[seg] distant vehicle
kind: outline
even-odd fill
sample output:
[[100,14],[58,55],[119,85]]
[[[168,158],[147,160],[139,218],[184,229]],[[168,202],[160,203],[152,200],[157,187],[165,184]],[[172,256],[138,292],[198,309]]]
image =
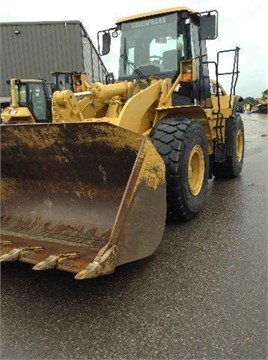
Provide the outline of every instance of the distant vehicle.
[[38,79],[11,79],[7,81],[10,86],[10,105],[4,109],[1,114],[1,123],[20,123],[51,122],[52,118],[51,106],[51,102],[53,91],[53,83]]
[[74,92],[82,91],[86,91],[88,89],[89,85],[87,75],[85,72],[78,72],[72,71],[74,72],[53,71],[55,72],[51,72],[53,79],[52,83],[55,84],[53,88],[55,90],[70,90]]
[[257,106],[257,111],[255,112],[268,114],[268,89],[266,89],[266,90],[262,92],[262,97],[257,100],[259,100],[259,104]]
[[58,71],[56,72],[52,72],[53,81],[49,82],[45,80],[37,79],[11,79],[7,81],[10,86],[10,97],[11,101],[9,106],[4,109],[1,114],[1,122],[6,123],[44,123],[52,121],[52,115],[51,102],[54,90],[70,90],[75,93],[85,91],[88,89],[89,85],[86,73],[82,72],[62,72]]

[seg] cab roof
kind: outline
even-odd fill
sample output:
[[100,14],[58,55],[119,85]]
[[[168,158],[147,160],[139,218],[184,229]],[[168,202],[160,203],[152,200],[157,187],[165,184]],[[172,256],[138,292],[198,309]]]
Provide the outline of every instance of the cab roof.
[[197,12],[192,9],[191,8],[182,6],[183,7],[176,7],[164,9],[161,9],[148,12],[142,13],[121,18],[116,21],[116,24],[120,24],[121,23],[139,19],[146,18],[157,15],[166,14],[168,14],[176,12],[186,11],[190,13],[195,13]]

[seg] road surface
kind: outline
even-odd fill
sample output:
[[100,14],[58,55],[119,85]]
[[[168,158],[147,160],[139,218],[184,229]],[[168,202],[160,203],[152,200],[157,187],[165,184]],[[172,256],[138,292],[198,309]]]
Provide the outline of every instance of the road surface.
[[210,181],[206,206],[197,219],[185,224],[167,224],[163,239],[156,253],[151,258],[119,267],[113,275],[86,281],[75,281],[72,274],[57,271],[39,272],[32,271],[29,265],[16,263],[2,265],[1,290],[1,359],[144,359],[267,359],[267,209],[268,115],[243,115],[246,135],[244,170],[239,178],[225,181]]

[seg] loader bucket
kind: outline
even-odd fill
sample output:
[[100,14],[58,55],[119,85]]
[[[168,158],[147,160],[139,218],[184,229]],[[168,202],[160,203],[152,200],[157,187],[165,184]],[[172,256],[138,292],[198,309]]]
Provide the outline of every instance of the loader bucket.
[[75,273],[75,279],[90,278],[112,273],[116,266],[146,257],[154,253],[158,246],[164,230],[166,213],[165,164],[148,138],[129,131],[106,122],[81,122],[73,123],[1,125],[1,252],[0,261],[20,261],[32,264],[35,271],[54,268]]

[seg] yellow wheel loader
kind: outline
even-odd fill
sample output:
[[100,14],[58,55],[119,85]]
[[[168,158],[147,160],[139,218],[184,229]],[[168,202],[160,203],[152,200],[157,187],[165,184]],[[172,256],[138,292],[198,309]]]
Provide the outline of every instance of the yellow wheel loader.
[[[195,218],[204,206],[209,178],[217,177],[226,178],[237,177],[242,170],[244,154],[244,129],[242,119],[235,111],[240,97],[235,95],[235,88],[238,76],[238,60],[239,48],[218,52],[216,61],[208,61],[205,41],[217,38],[218,14],[216,10],[198,13],[186,7],[179,7],[140,14],[118,20],[115,27],[98,32],[98,49],[102,56],[109,53],[113,38],[121,36],[118,79],[108,84],[94,83],[89,86],[88,95],[79,100],[71,90],[54,92],[52,102],[52,122],[27,124],[1,124],[2,196],[2,214],[1,261],[20,261],[32,264],[34,270],[57,269],[74,273],[76,279],[86,279],[113,273],[117,266],[150,256],[156,251],[161,240],[167,219],[183,221]],[[221,54],[226,52],[233,55],[233,68],[227,74],[231,79],[230,95],[226,93],[220,84],[218,66]],[[212,88],[209,73],[211,67],[215,69],[216,77]]]
[[260,113],[268,114],[268,89],[262,92],[262,97],[258,98],[259,102],[257,106],[257,112]]

